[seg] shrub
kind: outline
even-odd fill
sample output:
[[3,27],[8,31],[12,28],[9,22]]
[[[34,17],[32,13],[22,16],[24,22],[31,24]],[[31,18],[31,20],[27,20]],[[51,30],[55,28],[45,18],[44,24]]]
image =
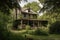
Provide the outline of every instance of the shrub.
[[47,30],[49,29],[45,28],[38,28],[30,32],[30,34],[35,35],[41,35],[45,36],[49,35],[49,34]]
[[[0,40],[7,38],[6,37],[7,32],[7,28],[8,20],[10,19],[8,15],[7,14],[0,11]],[[6,34],[5,35],[5,33],[6,33]]]
[[30,30],[29,29],[28,34],[34,34],[35,30]]
[[20,24],[19,20],[15,20],[14,22],[13,20],[13,27],[14,29],[18,29],[18,25]]
[[25,39],[21,34],[17,34],[10,32],[7,31],[3,33],[2,34],[0,38],[0,40],[25,40]]
[[20,35],[22,34],[18,34],[10,33],[9,38],[8,36],[8,40],[24,40],[26,39],[22,36]]
[[[9,23],[10,19],[10,16],[5,13],[1,12],[0,13],[0,40],[23,40],[24,38],[20,35],[16,35],[13,33],[11,33],[7,27]],[[9,13],[8,12],[8,14],[9,14]],[[10,25],[9,24],[9,26],[10,26]]]
[[26,25],[26,30],[30,30],[31,29],[29,25]]
[[51,25],[49,29],[49,32],[52,34],[60,34],[60,21],[57,21]]
[[30,29],[31,29],[29,25],[26,25],[26,33],[28,33]]

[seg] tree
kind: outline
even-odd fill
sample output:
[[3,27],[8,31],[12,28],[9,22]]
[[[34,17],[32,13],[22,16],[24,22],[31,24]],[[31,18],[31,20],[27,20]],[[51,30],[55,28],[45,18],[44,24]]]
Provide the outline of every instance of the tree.
[[46,19],[51,21],[48,21],[52,23],[59,20],[60,20],[60,15],[59,17],[60,13],[59,15],[60,11],[60,7],[59,3],[60,5],[60,0],[45,0],[44,3],[43,8],[39,11],[42,12],[46,11],[47,13],[42,16],[41,18]]
[[42,3],[44,3],[46,1],[44,0],[38,0]]
[[21,7],[20,6],[18,3],[19,0],[0,0],[0,38],[1,36],[0,40],[8,40],[7,37],[9,36],[9,32],[7,28],[7,24],[8,26],[9,22],[11,19],[10,20],[11,15],[9,14],[11,14],[10,9],[17,8],[19,8],[19,11]]
[[60,0],[45,0],[43,7],[40,12],[43,11],[48,10],[46,11],[54,12],[58,12],[56,13],[60,12]]
[[40,8],[37,2],[31,2],[33,3],[29,3],[23,7],[27,8],[30,7],[33,11],[37,12]]
[[42,16],[42,18],[48,20],[50,25],[49,26],[49,32],[55,34],[53,33],[58,34],[60,34],[60,0],[45,0],[43,7],[40,11],[41,12],[47,11],[47,13]]

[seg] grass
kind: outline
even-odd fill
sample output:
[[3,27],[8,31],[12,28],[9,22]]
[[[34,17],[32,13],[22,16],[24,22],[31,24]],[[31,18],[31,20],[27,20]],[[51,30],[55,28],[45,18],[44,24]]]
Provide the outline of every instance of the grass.
[[30,37],[34,39],[35,40],[60,40],[60,35],[55,35],[43,36],[32,35],[26,34],[28,38],[29,37]]
[[[40,35],[42,36],[37,35],[33,35],[25,33],[26,31],[27,30],[23,30],[21,31],[15,31],[15,33],[18,32],[17,33],[22,35],[24,38],[26,34],[28,38],[29,37],[34,39],[32,40],[60,40],[60,35],[56,34],[49,34],[49,36],[44,36]],[[29,31],[31,31],[30,29]]]
[[[41,35],[33,35],[26,32],[26,30],[20,30],[22,31],[14,30],[10,30],[11,32],[17,34],[21,34],[25,39],[25,35],[27,35],[27,39],[29,37],[33,39],[34,40],[60,40],[60,35],[56,34],[50,34],[47,36],[42,35],[44,36]],[[32,30],[27,30],[31,32]],[[33,31],[34,31],[35,30],[33,30]]]

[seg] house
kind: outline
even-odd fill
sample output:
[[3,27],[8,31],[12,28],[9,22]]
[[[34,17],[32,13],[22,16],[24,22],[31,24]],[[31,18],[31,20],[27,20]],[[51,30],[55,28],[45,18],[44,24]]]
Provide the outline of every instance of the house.
[[25,10],[23,10],[21,11],[20,16],[22,16],[18,19],[14,21],[14,25],[13,26],[17,28],[19,27],[17,26],[24,28],[27,26],[25,25],[29,25],[31,27],[38,27],[45,26],[49,23],[48,22],[47,20],[42,20],[38,19],[38,13],[37,13],[33,11],[29,8]]

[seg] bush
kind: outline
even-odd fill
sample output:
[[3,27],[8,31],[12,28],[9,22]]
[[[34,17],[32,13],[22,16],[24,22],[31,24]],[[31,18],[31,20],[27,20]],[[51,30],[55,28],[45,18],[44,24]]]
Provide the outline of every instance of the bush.
[[20,24],[19,20],[15,20],[14,22],[13,20],[13,27],[14,29],[18,29],[18,25]]
[[26,33],[30,34],[34,34],[35,30],[28,30],[28,33],[26,30]]
[[16,34],[11,32],[5,31],[7,32],[4,32],[0,38],[0,40],[25,40],[25,38],[20,34]]
[[51,25],[49,29],[49,32],[52,34],[60,34],[60,21],[57,21]]
[[[0,11],[0,40],[7,38],[5,37],[7,33],[7,26],[9,18],[9,16],[7,14]],[[6,34],[5,35],[5,33],[6,33]]]
[[22,36],[20,35],[22,34],[18,34],[10,33],[9,38],[8,36],[8,40],[24,40],[26,39]]
[[36,29],[34,34],[37,35],[43,35],[47,36],[48,34],[49,33],[40,29]]
[[30,30],[32,28],[28,25],[26,25],[26,30]]
[[[21,35],[17,35],[13,33],[11,33],[7,27],[9,23],[10,19],[10,16],[5,13],[1,12],[0,13],[0,40],[24,40],[24,39]],[[8,14],[9,14],[9,13],[8,12]]]

